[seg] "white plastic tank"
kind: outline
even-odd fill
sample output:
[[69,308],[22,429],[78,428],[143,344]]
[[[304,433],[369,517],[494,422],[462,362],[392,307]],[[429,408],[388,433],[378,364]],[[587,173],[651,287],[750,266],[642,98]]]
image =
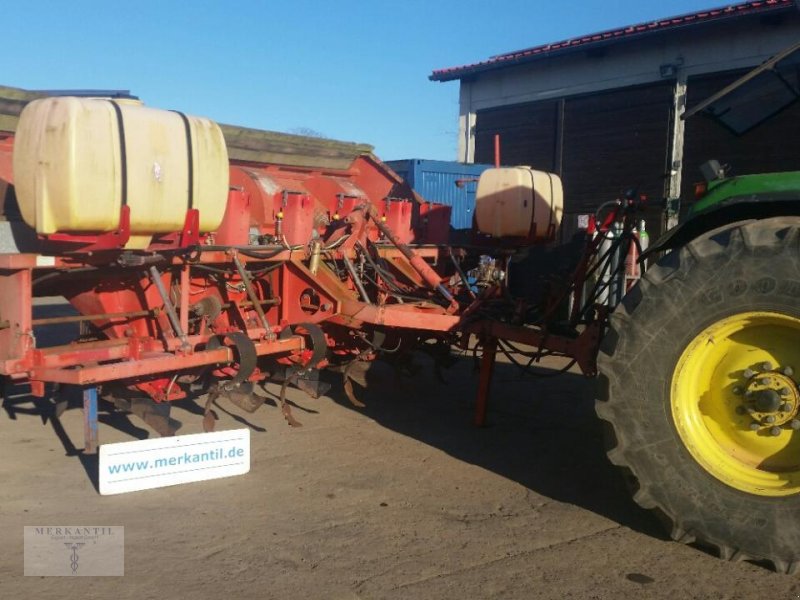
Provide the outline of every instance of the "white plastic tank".
[[40,234],[109,232],[118,228],[122,204],[129,206],[132,236],[147,240],[151,234],[182,231],[188,208],[199,209],[201,231],[212,231],[218,227],[224,214],[229,184],[229,169],[226,145],[218,124],[207,119],[143,106],[137,102],[91,98],[51,97],[30,102],[22,111],[14,141],[14,182],[22,218]]
[[477,231],[498,238],[524,238],[530,242],[542,242],[551,241],[561,222],[563,213],[563,190],[560,178],[554,174],[525,167],[505,167],[488,169],[481,174],[476,191],[476,201],[475,215]]

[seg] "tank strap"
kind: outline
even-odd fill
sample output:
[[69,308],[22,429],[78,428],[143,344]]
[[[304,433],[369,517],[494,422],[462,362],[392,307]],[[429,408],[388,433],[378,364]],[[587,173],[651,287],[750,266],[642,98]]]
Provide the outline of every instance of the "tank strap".
[[[555,197],[555,185],[554,174],[548,171],[548,178],[550,185],[550,197],[552,203]],[[548,234],[552,229],[554,225],[555,213],[555,207],[551,205],[551,210],[549,211],[549,215]]]
[[173,110],[173,112],[180,116],[184,124],[187,144],[188,172],[188,192],[187,207],[190,211],[193,207],[193,182],[194,178],[193,173],[193,152],[192,143],[191,126],[188,117],[182,112]]
[[535,178],[533,170],[529,167],[527,170],[531,180],[531,192],[532,214],[533,219],[529,228],[528,232],[528,236],[530,239],[531,231],[534,228],[534,236],[536,233],[535,229],[536,221],[536,195]]
[[120,164],[121,184],[121,205],[125,207],[128,203],[128,188],[127,165],[127,159],[125,133],[124,122],[122,112],[120,106],[112,100],[108,100],[112,106],[115,112],[118,125],[120,149]]

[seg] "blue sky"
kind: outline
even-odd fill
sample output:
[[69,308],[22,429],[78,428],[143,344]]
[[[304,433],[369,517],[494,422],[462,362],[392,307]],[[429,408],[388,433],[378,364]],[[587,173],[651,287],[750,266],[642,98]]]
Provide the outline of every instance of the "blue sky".
[[458,105],[458,82],[432,83],[427,78],[433,69],[475,62],[500,53],[629,24],[722,5],[719,0],[677,0],[662,2],[643,0],[502,1],[408,0],[385,2],[380,0],[290,1],[137,0],[133,2],[87,0],[32,0],[3,6],[4,50],[0,59],[1,85],[31,89],[129,89],[151,106],[178,109],[226,123],[285,132],[312,130],[330,138],[370,143],[382,159],[418,158],[455,159]]

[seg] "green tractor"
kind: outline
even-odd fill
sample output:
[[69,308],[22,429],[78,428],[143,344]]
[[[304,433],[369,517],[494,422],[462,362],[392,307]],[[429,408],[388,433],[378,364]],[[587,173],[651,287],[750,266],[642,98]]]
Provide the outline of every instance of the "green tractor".
[[[691,207],[685,219],[655,244],[647,254],[662,255],[613,313],[598,359],[600,372],[597,413],[609,426],[610,460],[628,475],[639,505],[657,512],[669,525],[673,539],[714,547],[723,559],[771,562],[778,572],[796,573],[800,568],[800,171],[731,177],[713,160],[702,167],[706,182],[701,199]],[[740,134],[799,99],[799,44],[783,52],[685,114],[684,118],[702,112]]]

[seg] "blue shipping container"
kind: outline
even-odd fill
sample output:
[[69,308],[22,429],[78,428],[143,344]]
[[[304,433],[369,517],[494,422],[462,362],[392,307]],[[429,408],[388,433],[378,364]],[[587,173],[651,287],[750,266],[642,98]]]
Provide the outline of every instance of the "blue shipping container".
[[494,166],[486,164],[465,164],[457,162],[417,159],[407,159],[405,160],[385,161],[388,166],[409,183],[412,188],[426,200],[448,205],[452,207],[451,224],[452,229],[471,229],[472,223],[477,182],[466,182],[461,188],[455,185],[456,180],[462,179],[478,178],[483,171]]

